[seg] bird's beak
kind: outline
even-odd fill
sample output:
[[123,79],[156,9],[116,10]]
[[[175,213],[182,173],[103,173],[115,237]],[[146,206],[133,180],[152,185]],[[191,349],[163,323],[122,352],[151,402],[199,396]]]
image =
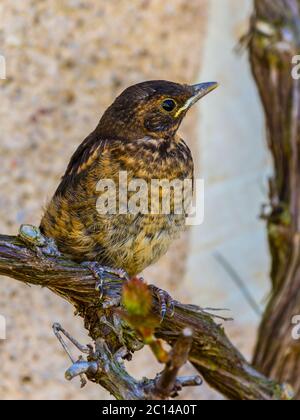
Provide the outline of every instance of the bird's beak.
[[204,83],[196,84],[191,86],[193,94],[192,95],[186,102],[183,107],[178,110],[175,116],[179,116],[182,112],[191,108],[198,101],[209,93],[216,89],[219,85],[217,82],[206,82],[208,83]]
[[219,85],[217,82],[210,82],[206,83],[202,83],[194,85],[192,87],[194,94],[191,99],[192,101],[191,105],[192,105],[205,96],[209,93],[216,89]]

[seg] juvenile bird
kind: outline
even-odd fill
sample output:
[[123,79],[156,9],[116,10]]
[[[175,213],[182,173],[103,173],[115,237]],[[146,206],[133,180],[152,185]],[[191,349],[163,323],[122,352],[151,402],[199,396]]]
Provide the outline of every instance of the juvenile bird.
[[[61,183],[47,207],[41,222],[41,231],[47,236],[55,239],[58,249],[74,261],[87,263],[98,279],[98,289],[102,288],[103,273],[107,272],[121,274],[125,278],[131,278],[136,276],[166,253],[170,245],[185,227],[186,214],[176,214],[173,201],[169,214],[145,212],[128,213],[120,212],[119,206],[120,178],[120,173],[126,171],[128,181],[135,179],[144,180],[149,187],[152,180],[178,180],[193,179],[194,164],[190,150],[184,141],[177,135],[177,131],[188,110],[200,99],[217,87],[217,83],[205,83],[193,85],[185,85],[161,80],[144,82],[127,88],[104,113],[97,127],[82,143],[72,157]],[[109,199],[117,196],[116,212],[100,212],[97,204],[100,195],[98,186],[100,180],[111,180],[117,188],[106,194]],[[151,194],[148,206],[151,206]]]

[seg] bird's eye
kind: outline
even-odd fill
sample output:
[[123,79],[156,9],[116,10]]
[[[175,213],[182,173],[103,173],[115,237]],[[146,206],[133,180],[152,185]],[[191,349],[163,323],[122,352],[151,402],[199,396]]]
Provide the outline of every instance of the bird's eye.
[[169,112],[173,111],[176,107],[177,106],[176,102],[172,99],[167,99],[162,102],[162,107],[165,111]]

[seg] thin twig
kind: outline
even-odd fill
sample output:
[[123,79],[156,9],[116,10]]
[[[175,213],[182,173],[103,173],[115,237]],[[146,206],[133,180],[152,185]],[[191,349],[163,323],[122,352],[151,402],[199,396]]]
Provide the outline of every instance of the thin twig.
[[239,289],[244,297],[246,301],[258,317],[260,318],[262,314],[262,311],[259,305],[256,301],[246,283],[237,272],[234,268],[224,256],[218,252],[215,252],[214,257],[224,269]]
[[190,328],[185,328],[170,353],[170,359],[161,375],[158,377],[153,392],[154,395],[157,395],[164,399],[168,398],[174,390],[177,378],[178,373],[180,369],[188,360],[189,354],[192,346],[193,336],[193,332]]

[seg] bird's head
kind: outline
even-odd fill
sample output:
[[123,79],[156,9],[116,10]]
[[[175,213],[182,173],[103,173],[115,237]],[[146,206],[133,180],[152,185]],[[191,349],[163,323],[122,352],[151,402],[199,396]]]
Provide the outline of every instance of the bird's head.
[[131,140],[138,139],[148,136],[156,138],[167,138],[175,134],[188,110],[199,100],[215,89],[219,85],[214,82],[191,85],[186,85],[161,80],[144,82],[127,88],[113,103],[106,111],[99,123],[98,130],[103,136],[114,138],[122,138]]

